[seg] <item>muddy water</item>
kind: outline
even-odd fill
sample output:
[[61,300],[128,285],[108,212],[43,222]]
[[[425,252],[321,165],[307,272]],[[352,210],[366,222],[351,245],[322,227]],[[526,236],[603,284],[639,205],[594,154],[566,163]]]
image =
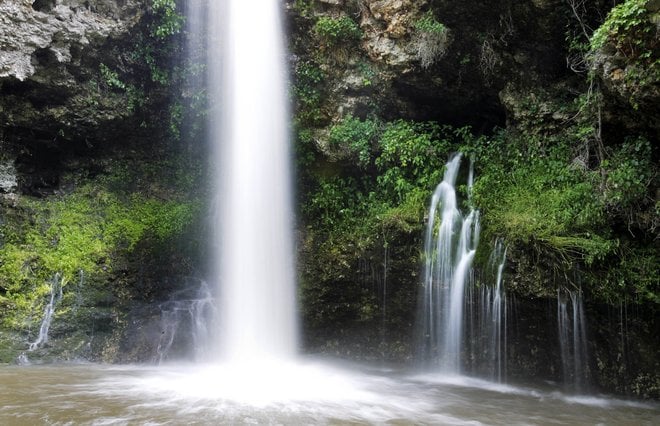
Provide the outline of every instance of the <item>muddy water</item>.
[[0,425],[77,425],[282,424],[287,425],[330,424],[537,425],[660,425],[660,409],[657,405],[589,396],[570,396],[555,391],[500,385],[468,378],[413,374],[395,370],[371,369],[360,366],[332,365],[326,362],[300,361],[295,364],[254,366],[224,368],[220,365],[199,366],[185,365],[153,367],[133,366],[107,366],[91,364],[36,366],[0,366]]

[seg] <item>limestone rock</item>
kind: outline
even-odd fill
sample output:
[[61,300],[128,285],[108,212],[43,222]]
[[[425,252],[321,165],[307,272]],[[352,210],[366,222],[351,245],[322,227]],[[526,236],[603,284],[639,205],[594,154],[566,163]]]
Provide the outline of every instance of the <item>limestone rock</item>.
[[0,160],[0,193],[12,193],[16,189],[17,185],[17,181],[16,170],[14,166],[13,161]]
[[[13,77],[22,81],[34,74],[39,61],[34,55],[43,48],[59,63],[66,63],[72,60],[71,48],[78,48],[125,32],[139,20],[140,15],[137,11],[137,1],[122,2],[107,0],[95,2],[94,6],[79,0],[53,0],[49,1],[5,0],[0,3],[0,78]],[[125,3],[120,8],[119,3]]]
[[[660,106],[660,65],[657,60],[657,46],[660,39],[660,12],[654,10],[660,9],[660,1],[650,1],[646,9],[652,12],[645,16],[648,20],[648,28],[656,27],[656,33],[636,40],[637,45],[634,52],[627,52],[622,50],[619,45],[625,43],[616,38],[624,35],[611,35],[604,45],[593,53],[591,60],[592,71],[600,78],[607,90],[621,101],[627,103],[635,109],[644,109],[652,127],[660,128]],[[639,52],[645,52],[646,58]]]

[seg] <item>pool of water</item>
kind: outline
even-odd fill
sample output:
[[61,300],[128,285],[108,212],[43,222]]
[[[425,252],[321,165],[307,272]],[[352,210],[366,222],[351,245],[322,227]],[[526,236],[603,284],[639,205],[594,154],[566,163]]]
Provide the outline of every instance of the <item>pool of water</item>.
[[92,425],[267,424],[390,424],[397,425],[420,424],[447,425],[583,425],[587,424],[626,425],[660,425],[660,407],[654,404],[592,396],[575,396],[554,391],[504,385],[468,378],[414,373],[393,369],[382,369],[301,359],[294,363],[267,363],[260,365],[170,365],[155,367],[84,364],[13,366],[0,367],[0,425],[51,425],[88,424]]

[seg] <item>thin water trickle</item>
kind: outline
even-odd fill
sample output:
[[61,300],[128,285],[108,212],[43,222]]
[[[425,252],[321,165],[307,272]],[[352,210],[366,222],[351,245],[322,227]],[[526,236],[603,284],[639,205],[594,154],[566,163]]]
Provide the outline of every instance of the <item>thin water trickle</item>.
[[208,352],[208,341],[211,337],[209,326],[216,313],[216,301],[206,282],[201,281],[197,287],[184,292],[187,294],[174,294],[171,300],[160,304],[161,319],[160,324],[161,334],[157,345],[155,361],[159,364],[181,355],[181,345],[189,356],[198,361],[207,361],[213,357]]
[[586,326],[581,290],[573,291],[559,289],[557,299],[557,319],[559,344],[564,385],[574,391],[582,392],[588,384],[589,369],[587,363],[587,349]]
[[61,300],[63,295],[62,290],[62,274],[56,273],[51,280],[49,294],[49,301],[44,309],[44,313],[37,338],[31,343],[29,345],[28,351],[33,351],[37,349],[48,342],[48,335],[57,303]]

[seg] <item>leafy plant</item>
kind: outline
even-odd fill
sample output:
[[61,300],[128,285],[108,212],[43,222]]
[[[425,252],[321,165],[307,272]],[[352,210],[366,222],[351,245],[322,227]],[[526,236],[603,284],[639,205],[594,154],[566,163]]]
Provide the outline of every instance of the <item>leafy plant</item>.
[[297,120],[306,125],[314,125],[319,123],[323,119],[323,115],[320,109],[323,97],[323,83],[325,79],[325,74],[317,65],[310,62],[300,62],[296,64],[295,73],[295,79],[293,87],[293,92],[297,106]]
[[418,20],[414,24],[415,30],[426,33],[439,35],[444,34],[448,31],[446,26],[437,20],[431,10],[429,10]]
[[599,28],[595,30],[591,38],[591,46],[592,50],[596,50],[602,47],[607,43],[613,43],[617,50],[625,56],[641,57],[647,59],[651,58],[652,52],[646,48],[648,39],[655,36],[655,26],[649,18],[649,13],[646,8],[647,0],[628,0],[616,6],[610,11],[605,21]]
[[358,25],[350,18],[346,16],[336,18],[334,17],[324,16],[319,18],[314,27],[315,34],[329,47],[336,47],[343,43],[350,43],[358,40],[362,37],[362,33]]
[[126,90],[127,86],[120,78],[117,72],[112,70],[107,66],[101,62],[99,65],[99,70],[104,81],[107,86],[111,88],[116,88],[122,90]]
[[372,144],[379,128],[379,123],[373,120],[362,120],[349,116],[330,129],[329,138],[329,143],[334,146],[347,147],[357,156],[358,161],[358,165],[364,168],[368,166],[372,160]]
[[157,17],[157,22],[153,27],[151,32],[153,36],[162,39],[179,33],[183,27],[184,17],[177,12],[176,0],[152,0],[152,7]]
[[649,186],[656,177],[657,173],[653,164],[650,142],[644,138],[629,138],[604,162],[603,167],[606,172],[605,190],[604,195],[605,201],[610,208],[623,209],[632,208],[643,202],[647,195]]

